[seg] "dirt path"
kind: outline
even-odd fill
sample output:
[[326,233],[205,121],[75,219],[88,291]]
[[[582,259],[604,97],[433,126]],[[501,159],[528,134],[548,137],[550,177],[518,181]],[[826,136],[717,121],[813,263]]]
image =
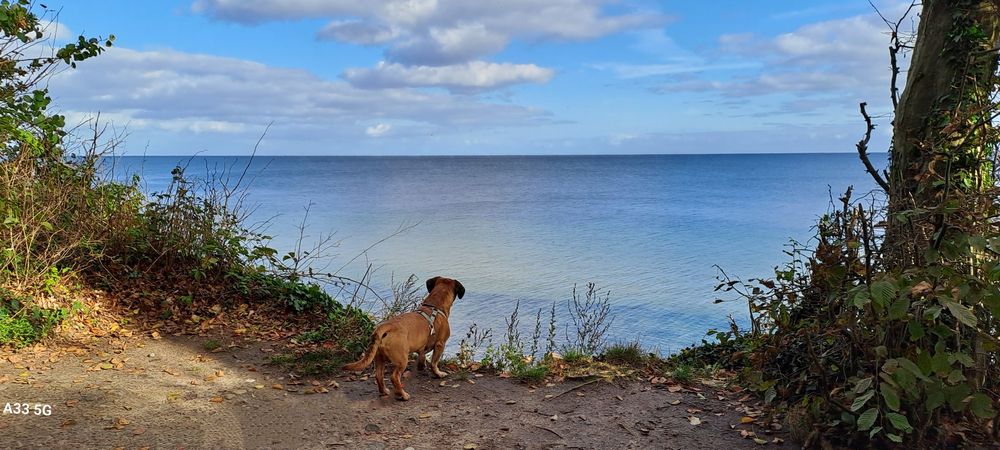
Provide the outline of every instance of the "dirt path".
[[[253,343],[216,352],[206,352],[203,337],[168,337],[134,341],[107,353],[96,350],[30,359],[25,353],[11,361],[0,358],[0,404],[28,403],[30,414],[0,414],[0,448],[153,448],[176,449],[281,448],[420,449],[455,448],[503,449],[512,448],[601,448],[715,449],[761,448],[754,441],[740,436],[739,429],[755,430],[769,441],[783,434],[765,435],[753,424],[741,425],[736,395],[706,387],[700,394],[688,389],[676,393],[645,382],[633,382],[620,386],[600,381],[558,396],[580,382],[573,381],[537,388],[487,374],[464,379],[452,376],[443,383],[425,373],[411,373],[405,382],[414,399],[406,403],[378,397],[372,380],[351,381],[345,376],[319,380],[294,380],[277,368],[267,364],[273,344]],[[692,425],[690,417],[698,417],[702,424]],[[42,415],[33,414],[36,403]],[[43,404],[52,409],[46,417]]]

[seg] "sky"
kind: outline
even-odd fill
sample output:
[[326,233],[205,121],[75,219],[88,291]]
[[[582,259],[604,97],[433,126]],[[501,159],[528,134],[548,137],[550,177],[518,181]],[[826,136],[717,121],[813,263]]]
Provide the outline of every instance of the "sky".
[[[866,101],[879,126],[871,146],[873,152],[887,150],[890,106],[888,91],[888,29],[867,0],[762,1],[530,0],[258,0],[46,1],[55,41],[65,42],[78,36],[116,36],[114,48],[57,75],[49,82],[54,106],[73,125],[97,114],[127,139],[116,151],[126,154],[249,154],[263,134],[259,153],[278,155],[423,155],[851,152],[864,130],[857,103]],[[879,0],[874,3],[886,17],[897,18],[910,2]],[[914,27],[915,13],[904,28]]]

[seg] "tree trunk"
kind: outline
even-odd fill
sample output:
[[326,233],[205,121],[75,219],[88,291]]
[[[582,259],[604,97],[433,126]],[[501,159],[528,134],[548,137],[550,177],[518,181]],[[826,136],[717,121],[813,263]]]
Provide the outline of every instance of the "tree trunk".
[[895,114],[894,133],[890,158],[888,221],[884,251],[885,263],[891,271],[924,265],[928,254],[952,228],[973,231],[969,227],[986,226],[971,219],[977,214],[966,214],[969,209],[983,211],[986,206],[973,195],[994,184],[992,161],[995,143],[990,113],[996,112],[990,98],[995,89],[1000,37],[1000,0],[924,0],[907,81]]

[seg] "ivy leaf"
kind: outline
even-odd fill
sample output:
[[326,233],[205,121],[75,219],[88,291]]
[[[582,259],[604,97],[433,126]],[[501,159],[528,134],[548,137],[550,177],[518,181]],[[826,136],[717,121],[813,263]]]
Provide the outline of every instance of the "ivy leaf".
[[861,409],[866,404],[868,400],[872,398],[875,393],[874,390],[870,390],[865,393],[859,396],[854,400],[851,406],[851,411],[855,412]]
[[905,317],[908,311],[910,306],[910,302],[909,298],[905,297],[900,297],[891,303],[889,310],[889,318],[893,320],[897,320]]
[[879,413],[877,408],[870,408],[861,414],[858,418],[857,425],[859,431],[864,431],[870,429],[874,424],[877,418]]
[[883,382],[880,385],[880,391],[882,396],[885,403],[888,408],[894,411],[898,411],[900,407],[900,400],[898,392],[891,386],[887,383]]
[[890,299],[896,296],[897,290],[896,286],[891,282],[884,280],[880,280],[871,284],[870,287],[871,295],[873,300],[880,305],[884,306]]
[[887,413],[886,418],[888,419],[895,429],[902,431],[905,433],[912,431],[912,427],[909,423],[907,418],[903,415],[898,413]]
[[900,367],[901,367],[923,381],[929,381],[929,380],[920,368],[913,362],[906,358],[898,358],[897,360]]
[[978,321],[971,308],[966,307],[956,302],[947,300],[942,300],[943,305],[948,309],[951,314],[963,324],[969,327],[976,328]]
[[889,433],[887,433],[887,437],[894,442],[901,443],[903,440],[901,436],[895,434]]
[[966,354],[962,353],[955,353],[950,355],[950,360],[959,362],[966,367],[972,367],[975,363],[972,357]]
[[983,418],[992,418],[996,416],[996,411],[993,407],[991,399],[983,393],[977,393],[972,396],[970,404],[971,411],[977,416]]
[[863,392],[867,390],[871,387],[873,381],[873,377],[869,377],[859,380],[854,390],[855,393],[859,393]]

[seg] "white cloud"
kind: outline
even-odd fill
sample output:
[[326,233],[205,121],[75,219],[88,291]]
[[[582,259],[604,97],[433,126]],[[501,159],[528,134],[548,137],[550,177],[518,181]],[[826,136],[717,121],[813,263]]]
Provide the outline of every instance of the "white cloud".
[[[681,79],[660,85],[652,90],[659,92],[718,92],[723,100],[742,97],[783,95],[794,97],[779,103],[777,112],[800,113],[811,104],[817,110],[826,108],[831,101],[847,114],[854,114],[858,102],[865,101],[870,103],[869,111],[877,114],[889,112],[888,89],[890,75],[887,50],[889,43],[887,26],[874,11],[863,15],[808,24],[786,33],[767,38],[746,34],[723,35],[718,38],[719,50],[714,60],[723,65],[756,62],[760,69],[728,77],[717,77],[707,72],[694,79]],[[904,4],[896,2],[882,8],[887,17],[900,17],[909,1]],[[909,55],[901,53],[899,63],[904,72],[897,84],[902,88]],[[912,23],[906,22],[901,31],[908,32],[915,26],[916,12],[911,12]],[[823,101],[801,101],[803,99]]]
[[[166,50],[138,51],[115,47],[100,57],[84,62],[78,69],[61,72],[51,82],[56,107],[68,116],[79,117],[85,112],[99,110],[106,117],[113,117],[118,123],[127,122],[131,127],[179,132],[226,134],[255,133],[272,121],[276,122],[275,131],[300,139],[360,136],[357,123],[384,123],[389,120],[408,123],[410,128],[428,133],[445,134],[454,129],[470,130],[502,126],[527,126],[551,122],[544,111],[515,105],[490,103],[475,97],[423,92],[407,89],[361,90],[339,80],[325,80],[305,70],[277,68],[246,60]],[[371,130],[382,135],[390,129],[385,124]]]
[[[364,82],[377,75],[395,80],[417,78],[421,80],[442,79],[441,86],[451,89],[458,87],[481,89],[505,86],[520,82],[537,82],[548,77],[536,67],[524,64],[484,67],[483,58],[499,53],[513,40],[588,40],[624,31],[661,25],[667,18],[658,12],[638,10],[617,14],[607,13],[605,8],[618,0],[509,0],[498,2],[459,0],[372,0],[364,2],[339,0],[195,0],[191,10],[215,19],[248,24],[306,18],[321,18],[331,20],[316,36],[320,39],[332,39],[354,44],[383,46],[387,65],[367,70],[354,69],[344,74],[347,80],[358,79],[359,74],[365,74]],[[491,72],[486,77],[500,80],[496,82],[462,80],[457,83],[451,75],[460,72],[482,74],[484,70]],[[451,67],[431,75],[427,66]],[[358,86],[379,86],[387,83],[365,83]],[[511,77],[504,77],[497,73],[499,68]],[[413,85],[407,82],[391,82],[387,84]]]
[[371,23],[354,20],[346,20],[342,21],[332,21],[317,33],[317,38],[323,40],[336,40],[349,43],[363,45],[374,45],[386,43],[398,37],[399,32],[389,27],[378,24]]
[[464,24],[450,28],[431,28],[426,35],[417,36],[401,43],[389,49],[386,54],[389,59],[405,64],[428,65],[445,65],[466,62],[478,56],[496,53],[503,49],[508,44],[508,37],[501,33],[487,29],[482,23]]
[[467,63],[445,66],[408,66],[396,63],[381,62],[371,69],[348,69],[342,77],[357,87],[378,89],[408,87],[443,87],[455,92],[473,92],[521,83],[545,83],[555,74],[551,69],[542,68],[532,64],[491,63],[483,61],[473,61]]
[[388,124],[384,123],[379,123],[372,126],[367,127],[365,131],[366,135],[370,137],[380,137],[384,135],[390,131],[392,127]]
[[74,39],[76,36],[72,30],[60,22],[53,20],[44,20],[39,24],[44,35],[44,39],[51,40],[55,42],[65,42]]

